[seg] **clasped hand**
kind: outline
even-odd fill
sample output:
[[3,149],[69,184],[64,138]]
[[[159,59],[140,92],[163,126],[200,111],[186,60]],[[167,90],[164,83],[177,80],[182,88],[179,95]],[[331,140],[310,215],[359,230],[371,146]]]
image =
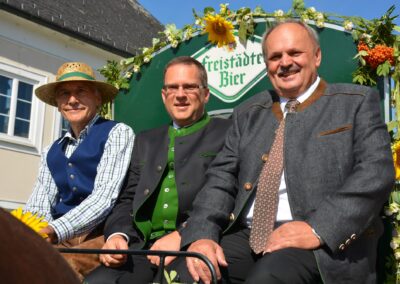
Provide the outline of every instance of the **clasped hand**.
[[[178,232],[176,231],[166,235],[155,242],[149,250],[163,250],[178,251],[180,248],[180,242],[181,238]],[[127,254],[101,254],[100,259],[101,263],[108,267],[116,267],[120,266],[126,262],[127,258]],[[124,250],[128,249],[128,243],[126,239],[121,235],[115,235],[107,240],[102,249],[115,249]],[[148,255],[147,257],[151,263],[158,266],[160,263],[160,257],[155,255]],[[167,256],[165,260],[165,266],[171,263],[175,257],[171,256]]]
[[[263,253],[271,253],[278,250],[290,247],[304,249],[316,249],[321,245],[320,241],[314,234],[310,225],[302,221],[291,221],[293,222],[288,222],[275,229],[266,241],[265,249]],[[221,279],[221,275],[219,267],[227,267],[228,265],[225,258],[222,247],[212,240],[202,239],[191,244],[188,249],[189,252],[195,252],[203,254],[210,260],[214,267],[217,275],[217,279]],[[211,274],[206,265],[197,259],[193,258],[187,258],[187,266],[190,273],[195,281],[199,281],[200,279],[205,283],[211,283]]]

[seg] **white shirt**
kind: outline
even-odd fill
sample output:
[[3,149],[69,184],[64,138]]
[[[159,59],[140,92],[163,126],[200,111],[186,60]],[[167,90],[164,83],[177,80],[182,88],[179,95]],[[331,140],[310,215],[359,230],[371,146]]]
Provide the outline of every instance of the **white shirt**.
[[[278,204],[276,222],[280,222],[293,220],[287,194],[285,178],[285,171],[283,170],[281,178],[281,181],[278,192],[279,198]],[[309,88],[307,91],[296,98],[301,104],[310,97],[317,87],[320,81],[320,76],[315,81]],[[252,222],[254,206],[254,199],[245,220],[246,224],[250,227]],[[285,118],[286,114],[285,106],[289,99],[281,97],[280,100],[280,106]]]

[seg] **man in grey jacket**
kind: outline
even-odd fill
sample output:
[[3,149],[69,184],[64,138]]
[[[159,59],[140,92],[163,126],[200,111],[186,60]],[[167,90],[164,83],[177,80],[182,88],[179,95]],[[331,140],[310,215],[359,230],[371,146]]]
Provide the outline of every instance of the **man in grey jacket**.
[[[377,242],[383,231],[379,212],[388,196],[394,181],[394,174],[389,135],[381,118],[378,93],[369,88],[348,84],[327,84],[316,74],[321,62],[321,52],[316,32],[302,22],[290,20],[279,23],[267,32],[263,40],[263,51],[269,78],[275,90],[254,96],[234,110],[233,126],[228,132],[225,145],[208,170],[206,183],[196,198],[186,227],[181,230],[181,246],[192,252],[202,253],[210,259],[216,269],[218,276],[233,283],[319,283],[376,283],[375,271]],[[268,164],[277,127],[284,120],[283,167],[279,172],[275,196],[277,204],[273,217],[275,222],[272,232],[263,236],[263,247],[256,251],[250,241],[255,222],[258,197],[264,163]],[[201,262],[188,258],[187,267],[193,279],[208,283],[211,277],[208,270]],[[292,100],[298,100],[298,105],[294,107],[295,112],[286,112],[285,105]],[[182,280],[186,282],[184,268],[177,266]],[[263,202],[258,208],[265,208],[267,202]]]

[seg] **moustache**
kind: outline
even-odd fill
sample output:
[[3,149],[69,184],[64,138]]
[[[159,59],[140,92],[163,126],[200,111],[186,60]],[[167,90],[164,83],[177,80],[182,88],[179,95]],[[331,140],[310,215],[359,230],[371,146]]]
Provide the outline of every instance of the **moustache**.
[[292,66],[290,67],[286,67],[288,68],[282,67],[280,67],[277,74],[279,75],[277,76],[284,76],[295,73],[301,70],[300,69],[298,66]]

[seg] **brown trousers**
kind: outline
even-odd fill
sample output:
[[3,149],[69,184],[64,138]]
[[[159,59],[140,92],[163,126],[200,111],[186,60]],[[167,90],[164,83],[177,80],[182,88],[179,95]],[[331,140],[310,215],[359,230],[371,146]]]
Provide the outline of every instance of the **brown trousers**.
[[[66,253],[61,254],[68,263],[79,278],[82,281],[86,275],[87,275],[100,264],[99,258],[98,254],[86,254]],[[57,248],[68,248],[91,249],[101,249],[104,244],[104,236],[99,232],[102,230],[96,230],[96,229],[89,234],[85,234],[75,238],[65,241],[60,244],[56,245]]]

